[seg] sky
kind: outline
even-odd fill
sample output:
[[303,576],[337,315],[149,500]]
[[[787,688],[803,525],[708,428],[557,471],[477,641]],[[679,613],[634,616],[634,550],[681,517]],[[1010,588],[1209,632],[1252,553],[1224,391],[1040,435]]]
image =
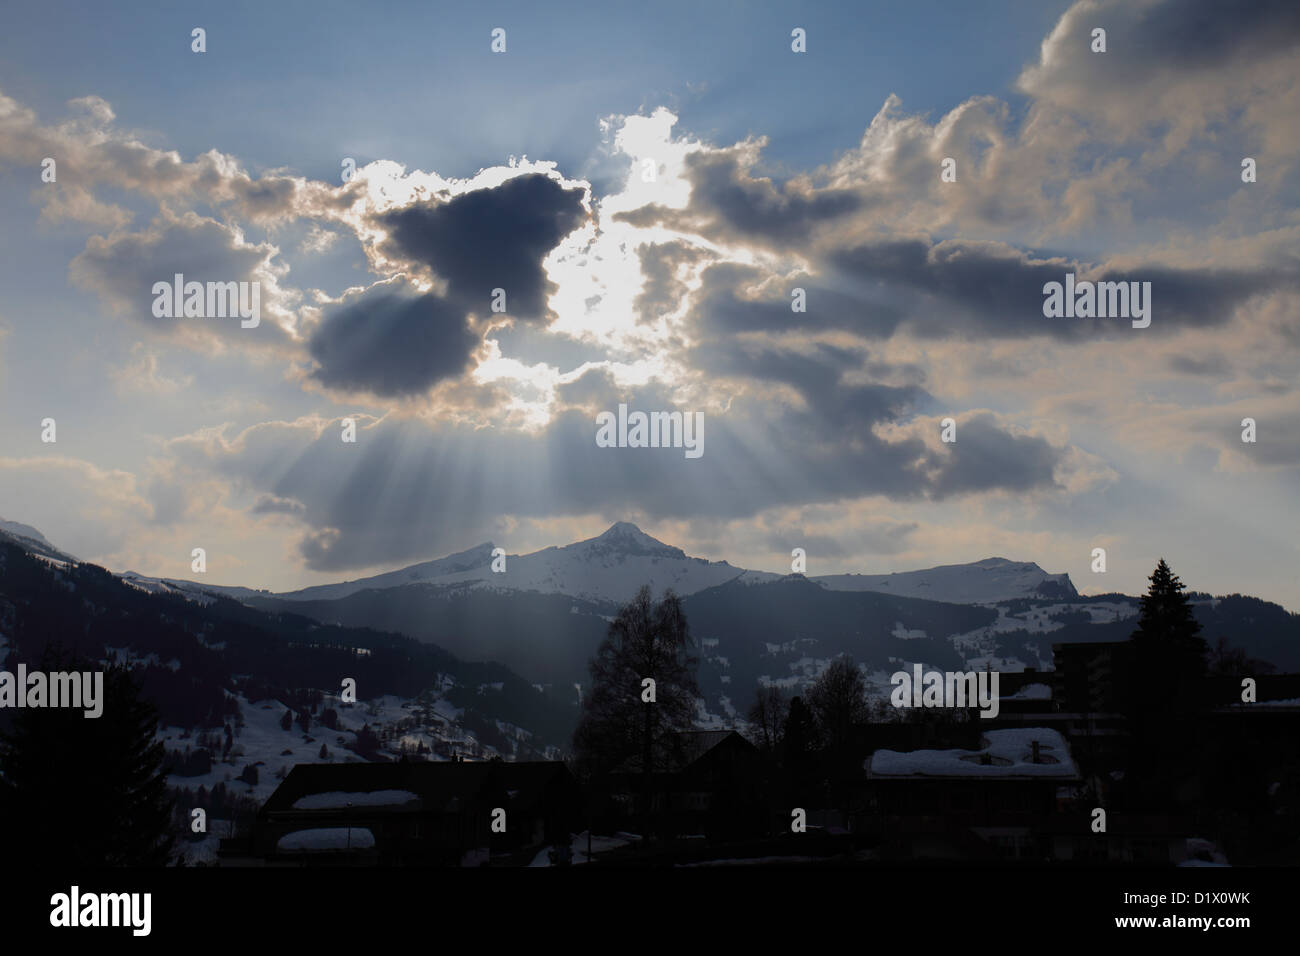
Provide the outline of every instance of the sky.
[[[61,548],[114,570],[194,579],[192,549],[204,548],[208,582],[281,590],[361,576],[492,542],[516,554],[592,536],[621,519],[695,555],[780,572],[803,547],[809,574],[906,570],[1001,556],[1068,573],[1082,593],[1140,592],[1160,556],[1195,590],[1253,594],[1299,610],[1300,370],[1300,6],[1273,0],[912,3],[415,4],[38,4],[9,9],[0,45],[0,517],[36,526]],[[599,445],[597,417],[619,409],[703,416],[703,452]],[[1150,319],[1045,315],[1045,288],[1066,278],[1150,288]],[[256,284],[258,317],[157,314],[155,286],[180,274],[186,282]]]

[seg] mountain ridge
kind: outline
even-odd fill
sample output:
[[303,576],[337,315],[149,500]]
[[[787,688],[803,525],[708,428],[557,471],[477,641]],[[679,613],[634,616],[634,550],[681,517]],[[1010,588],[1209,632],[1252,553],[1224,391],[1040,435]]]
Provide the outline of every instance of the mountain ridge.
[[[493,569],[495,545],[489,541],[458,552],[365,577],[280,592],[143,575],[130,570],[117,575],[140,589],[196,595],[207,593],[243,600],[268,597],[289,602],[335,600],[366,591],[422,584],[561,594],[588,601],[620,605],[630,599],[642,584],[649,584],[657,595],[670,588],[684,597],[733,580],[750,585],[785,579],[789,574],[750,569],[691,555],[648,534],[630,521],[616,521],[601,534],[565,545],[551,546],[525,554],[504,554],[504,572]],[[806,577],[810,582],[831,591],[868,591],[954,603],[989,604],[1025,598],[1078,598],[1068,573],[1050,574],[1035,563],[992,557],[965,564],[942,565],[920,570],[872,574],[854,572]],[[70,560],[33,527],[0,520],[0,534],[7,534],[48,557]]]

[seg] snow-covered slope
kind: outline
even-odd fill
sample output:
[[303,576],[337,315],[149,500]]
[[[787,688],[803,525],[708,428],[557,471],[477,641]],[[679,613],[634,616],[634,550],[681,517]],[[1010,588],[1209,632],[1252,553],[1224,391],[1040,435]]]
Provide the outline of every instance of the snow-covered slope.
[[1049,574],[1033,562],[1014,562],[1003,558],[995,557],[968,564],[942,566],[930,569],[881,575],[842,574],[816,577],[812,580],[832,590],[869,591],[955,603],[982,604],[1032,597],[1073,598],[1078,596],[1067,574]]
[[368,589],[381,589],[419,583],[450,583],[454,581],[476,580],[489,574],[494,545],[489,542],[456,554],[358,580],[315,586],[274,596],[289,600],[331,600],[341,598]]
[[[642,584],[649,584],[657,595],[670,587],[683,597],[738,578],[743,583],[764,583],[781,579],[781,574],[740,569],[725,562],[695,558],[642,532],[635,524],[619,521],[598,537],[525,555],[507,555],[505,572],[492,572],[492,543],[450,556],[364,579],[309,588],[276,596],[291,600],[337,599],[366,589],[379,589],[414,583],[487,587],[563,594],[599,602],[625,603]],[[1049,574],[1034,563],[991,558],[973,563],[882,575],[841,574],[815,577],[810,580],[832,591],[870,591],[956,603],[993,603],[1020,598],[1073,598],[1078,596],[1067,574]]]
[[248,598],[258,596],[269,597],[271,592],[243,587],[210,585],[196,582],[149,577],[133,571],[126,571],[116,576],[124,582],[139,589],[153,593],[174,593],[200,604],[206,605],[212,601],[212,594],[243,602]]
[[0,518],[0,539],[7,540],[32,554],[59,561],[76,561],[73,556],[57,548],[37,529],[25,524]]
[[493,572],[492,545],[488,543],[456,555],[361,580],[306,589],[276,596],[291,600],[316,600],[342,597],[366,589],[385,588],[414,583],[473,586],[563,594],[591,601],[620,604],[631,598],[642,584],[649,584],[657,597],[670,587],[683,596],[729,581],[743,572],[728,563],[689,557],[680,549],[662,543],[628,522],[617,522],[598,537],[561,547],[551,547],[527,555],[506,555],[505,571]]
[[54,547],[40,531],[28,525],[18,522],[0,518],[0,530],[16,536],[29,538],[48,547]]
[[[202,601],[205,592],[243,601],[258,596],[297,601],[335,600],[366,590],[391,588],[412,584],[517,590],[566,595],[600,603],[625,604],[642,584],[649,584],[657,596],[670,587],[682,597],[735,580],[751,585],[782,579],[782,574],[738,568],[727,562],[693,557],[642,532],[634,523],[618,522],[596,538],[522,555],[507,555],[504,572],[492,571],[494,545],[489,542],[459,553],[361,579],[311,587],[279,594],[242,587],[216,586],[200,582],[155,578],[128,571],[119,576],[134,586],[157,592],[175,592]],[[942,566],[924,570],[873,575],[853,574],[825,575],[809,579],[830,591],[869,591],[962,604],[990,604],[1024,598],[1074,599],[1078,596],[1067,574],[1049,574],[1034,563],[995,557],[968,564]],[[48,557],[64,557],[35,528],[0,519],[0,535]]]

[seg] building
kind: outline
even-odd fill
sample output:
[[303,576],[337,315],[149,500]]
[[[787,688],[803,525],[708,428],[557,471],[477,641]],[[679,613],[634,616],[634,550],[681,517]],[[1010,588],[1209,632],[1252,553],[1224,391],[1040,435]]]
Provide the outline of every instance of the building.
[[883,857],[914,860],[920,858],[1038,860],[1051,856],[1051,846],[1045,839],[1047,824],[1069,808],[1081,779],[1064,736],[1048,728],[1012,728],[984,731],[979,748],[905,751],[878,750],[865,762],[865,807],[859,811],[854,827],[857,832],[875,831],[882,841]]
[[555,842],[567,845],[581,808],[581,795],[571,772],[560,762],[506,762],[487,761],[297,764],[258,812],[251,836],[241,845],[233,841],[223,842],[221,856],[235,858],[242,856],[273,864],[334,863],[392,865],[453,865],[486,861],[491,855],[524,854]]
[[[766,815],[764,800],[765,785],[759,753],[751,743],[734,730],[680,732],[674,735],[650,778],[652,825],[666,836],[704,836],[724,839],[764,832]],[[608,797],[618,816],[622,816],[621,826],[637,829],[643,811],[646,782],[639,756],[629,759],[610,777]]]

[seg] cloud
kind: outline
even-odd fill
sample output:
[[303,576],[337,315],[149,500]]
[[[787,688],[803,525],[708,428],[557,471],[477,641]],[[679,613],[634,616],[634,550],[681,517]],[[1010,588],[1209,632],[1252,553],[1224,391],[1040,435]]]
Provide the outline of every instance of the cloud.
[[18,516],[26,523],[38,528],[51,542],[85,560],[112,553],[125,546],[135,528],[151,519],[153,508],[139,491],[137,477],[128,471],[104,468],[84,460],[60,456],[36,458],[0,458],[0,513]]
[[841,274],[906,290],[915,296],[905,325],[925,338],[1046,335],[1076,341],[1133,333],[1129,323],[1112,319],[1044,318],[1044,284],[1063,281],[1067,272],[1075,273],[1078,281],[1151,282],[1151,324],[1142,334],[1165,335],[1190,327],[1225,324],[1237,309],[1255,297],[1279,290],[1294,290],[1300,282],[1295,270],[1181,269],[1154,263],[1095,267],[1062,258],[1040,259],[1005,243],[954,239],[936,242],[921,238],[865,243],[833,254],[832,261]]
[[245,219],[267,223],[283,220],[308,205],[323,207],[333,189],[275,170],[255,179],[231,156],[212,149],[187,162],[178,152],[151,147],[136,133],[118,127],[111,104],[96,95],[68,100],[68,117],[57,123],[42,123],[33,111],[0,92],[0,160],[37,168],[46,156],[56,161],[58,176],[54,183],[41,183],[32,194],[44,207],[43,217],[49,221],[73,219],[98,225],[123,226],[134,217],[128,209],[96,198],[96,191],[117,190],[161,201],[205,201],[214,205],[226,205]]
[[144,343],[138,341],[131,349],[132,361],[127,365],[110,373],[120,393],[141,392],[159,395],[172,395],[191,386],[194,380],[192,375],[185,375],[178,377],[169,377],[161,372],[159,354],[145,347]]
[[[1210,0],[1084,0],[1069,8],[1043,43],[1040,60],[1023,71],[1017,85],[1043,109],[1067,110],[1086,119],[1098,134],[1114,138],[1131,137],[1153,126],[1163,127],[1166,147],[1179,148],[1221,121],[1250,127],[1267,116],[1271,122],[1295,120],[1297,85],[1293,59],[1296,44],[1300,39],[1300,9],[1286,0],[1252,0],[1229,5]],[[1099,26],[1107,30],[1107,52],[1091,52],[1091,32]]]
[[1231,371],[1231,365],[1220,353],[1202,356],[1182,355],[1171,355],[1167,361],[1171,369],[1182,374],[1221,379],[1227,376]]
[[[541,162],[487,168],[460,180],[378,159],[344,184],[313,181],[282,169],[251,175],[236,157],[214,150],[186,159],[120,127],[107,101],[87,96],[54,123],[0,97],[0,159],[33,169],[46,154],[59,158],[60,181],[34,192],[45,217],[102,225],[69,271],[107,307],[200,350],[184,370],[227,391],[195,399],[193,415],[238,417],[241,427],[196,428],[139,471],[124,522],[160,554],[187,555],[180,528],[202,528],[211,552],[291,531],[291,560],[323,574],[443,554],[519,528],[572,529],[598,515],[639,517],[694,538],[776,553],[797,533],[823,556],[904,555],[961,547],[977,558],[990,540],[1086,552],[1089,535],[1070,526],[1124,512],[1134,472],[1155,454],[1215,473],[1294,469],[1293,382],[1299,339],[1294,176],[1300,117],[1294,4],[1090,0],[1072,5],[1019,78],[1017,96],[961,95],[934,118],[909,112],[894,94],[860,118],[854,148],[794,173],[764,161],[765,137],[714,145],[674,132],[671,111],[608,119],[609,160],[627,179],[607,196]],[[152,283],[178,272],[198,281],[262,279],[269,316],[257,332],[151,317]],[[633,408],[705,413],[705,457],[691,462],[674,449],[598,449],[593,415],[624,402]],[[1152,282],[1153,326],[1133,331],[1126,320],[1045,319],[1042,287],[1072,271],[1081,279]],[[289,256],[314,257],[338,237],[346,239],[327,261],[303,263],[303,273],[327,275],[349,255],[373,274],[342,294],[283,288]],[[163,374],[153,341],[138,346],[119,384],[182,398],[187,378]],[[250,367],[223,381],[207,355],[233,343],[285,358],[287,375]],[[339,442],[337,393],[364,395],[356,445]],[[1022,506],[1050,531],[1004,530],[999,520]],[[1260,420],[1260,444],[1242,447],[1235,422],[1248,413]],[[1240,183],[1241,156],[1259,158],[1260,182]],[[1106,26],[1110,51],[1092,55],[1088,32]],[[940,443],[938,421],[956,419],[958,443]],[[494,288],[507,291],[506,316],[489,312]],[[151,202],[158,214],[142,229],[130,223]],[[956,159],[957,182],[939,179],[944,158]],[[806,291],[807,312],[791,311],[793,288]],[[231,391],[248,405],[227,413]]]
[[941,498],[957,494],[994,489],[1019,492],[1056,487],[1055,472],[1063,463],[1062,449],[1055,447],[1043,437],[1003,426],[990,413],[977,413],[964,416],[957,424],[955,441],[945,445],[946,454],[934,457],[929,478],[934,497]]
[[567,188],[554,178],[537,173],[515,177],[494,188],[474,189],[443,202],[424,201],[377,215],[377,222],[389,235],[378,247],[382,256],[409,267],[422,266],[447,283],[446,299],[464,312],[488,313],[494,288],[505,289],[507,312],[512,316],[534,319],[548,316],[547,297],[552,288],[542,263],[562,238],[579,226],[585,217],[583,188]]
[[642,227],[661,224],[677,230],[691,231],[715,240],[756,239],[778,245],[807,239],[819,225],[846,217],[864,207],[864,196],[850,189],[828,188],[816,189],[805,179],[795,179],[778,188],[770,178],[752,176],[749,171],[764,140],[728,150],[703,149],[685,156],[685,173],[691,185],[690,203],[685,211],[653,204],[637,210],[616,214],[615,219]]
[[[866,338],[889,338],[906,316],[900,302],[877,283],[857,283],[849,269],[840,274],[826,270],[816,275],[800,272],[789,275],[767,271],[759,267],[728,262],[709,266],[704,271],[689,314],[698,322],[697,331],[722,337],[738,333],[798,331],[805,334],[834,329],[850,330]],[[797,313],[792,309],[794,289],[803,289],[805,311]]]
[[[289,342],[288,330],[294,325],[296,293],[281,288],[278,281],[288,269],[275,261],[279,250],[270,243],[248,243],[238,228],[190,212],[177,216],[165,210],[147,229],[139,232],[116,231],[107,236],[91,236],[86,247],[69,265],[69,275],[75,285],[95,293],[110,309],[150,328],[158,334],[208,346],[216,342],[250,348],[285,347]],[[176,274],[182,274],[185,282],[255,282],[259,285],[260,320],[257,326],[244,328],[239,317],[159,318],[153,314],[155,282],[173,283]]]
[[[203,432],[168,444],[169,454],[197,473],[216,476],[247,492],[297,502],[292,512],[307,528],[299,543],[300,558],[314,571],[339,571],[413,560],[478,544],[512,523],[635,510],[655,521],[750,520],[769,509],[851,501],[877,495],[900,503],[1004,491],[1026,496],[1064,494],[1075,470],[1092,463],[1061,439],[1002,422],[990,414],[961,418],[957,447],[939,444],[937,420],[915,417],[915,405],[928,399],[920,388],[851,383],[854,375],[872,360],[854,350],[824,346],[800,352],[753,348],[731,362],[721,350],[701,357],[714,373],[737,376],[727,405],[692,405],[690,388],[680,392],[655,382],[631,388],[605,368],[595,368],[556,389],[558,407],[551,420],[538,430],[484,429],[438,420],[388,418],[361,424],[355,445],[339,442],[338,420],[307,419],[259,424],[228,437],[223,430]],[[634,410],[704,411],[704,456],[691,461],[678,449],[611,449],[596,446],[595,411],[616,408],[621,401]]]
[[327,308],[313,331],[307,348],[317,365],[310,375],[329,388],[368,392],[383,396],[404,396],[425,392],[437,382],[463,374],[479,341],[459,306],[433,293],[422,293],[401,278],[378,283],[346,297],[338,304]]
[[302,503],[292,498],[285,498],[267,494],[263,494],[258,497],[251,510],[251,514],[264,515],[286,515],[296,517],[301,517],[305,515],[306,509]]

